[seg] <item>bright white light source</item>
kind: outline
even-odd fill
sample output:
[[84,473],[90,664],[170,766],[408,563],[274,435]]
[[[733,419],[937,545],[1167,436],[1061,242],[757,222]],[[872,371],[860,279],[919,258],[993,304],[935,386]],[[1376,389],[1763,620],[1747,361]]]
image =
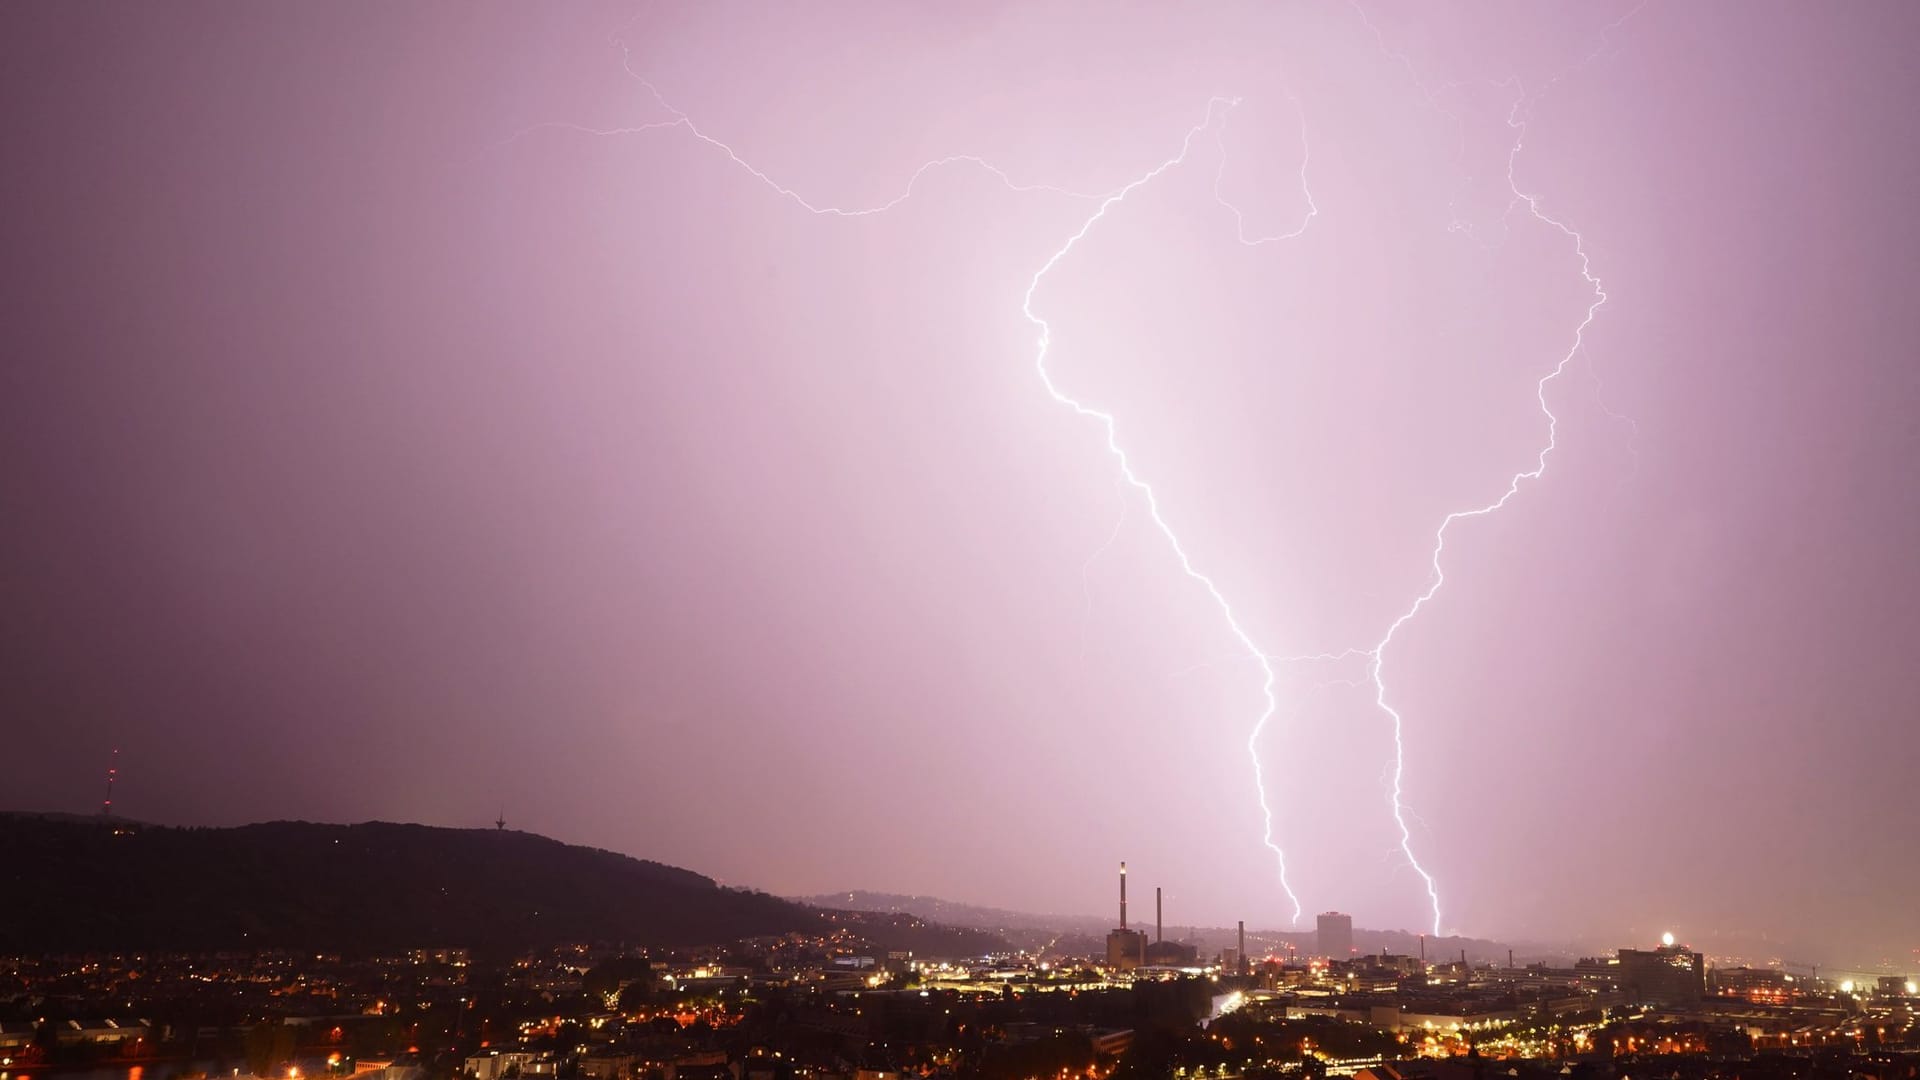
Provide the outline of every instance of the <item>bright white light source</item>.
[[1675,937],[1670,931],[1662,934],[1662,944],[1667,947],[1672,947],[1675,943]]

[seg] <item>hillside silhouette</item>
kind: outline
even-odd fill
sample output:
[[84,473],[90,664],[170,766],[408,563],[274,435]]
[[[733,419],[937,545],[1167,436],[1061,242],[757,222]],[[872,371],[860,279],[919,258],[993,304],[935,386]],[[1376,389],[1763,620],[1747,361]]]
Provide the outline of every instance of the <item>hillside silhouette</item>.
[[1003,946],[992,935],[931,925],[913,916],[827,911],[750,890],[727,888],[688,870],[517,831],[453,829],[385,822],[350,825],[276,822],[229,828],[173,828],[12,813],[0,819],[0,953],[313,949],[361,953],[430,946],[518,949],[563,942],[621,942],[639,945],[688,945],[848,926],[881,947],[953,956]]

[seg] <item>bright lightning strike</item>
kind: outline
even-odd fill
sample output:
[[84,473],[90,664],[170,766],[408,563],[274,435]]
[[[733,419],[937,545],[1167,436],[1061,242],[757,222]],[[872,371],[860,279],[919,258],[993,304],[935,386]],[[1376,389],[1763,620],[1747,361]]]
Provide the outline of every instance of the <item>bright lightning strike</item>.
[[[1099,421],[1104,430],[1108,452],[1115,458],[1127,483],[1143,493],[1151,520],[1170,544],[1185,573],[1203,586],[1219,608],[1236,639],[1261,668],[1264,707],[1246,742],[1254,771],[1257,794],[1263,817],[1263,842],[1276,857],[1281,885],[1293,907],[1293,920],[1297,923],[1304,910],[1288,879],[1284,850],[1274,841],[1272,809],[1266,795],[1263,769],[1257,747],[1259,739],[1277,708],[1275,667],[1239,622],[1232,605],[1214,580],[1195,566],[1176,532],[1161,513],[1155,489],[1136,472],[1128,455],[1119,442],[1116,417],[1063,392],[1055,382],[1046,364],[1052,341],[1052,326],[1033,311],[1033,297],[1045,278],[1111,210],[1133,192],[1186,161],[1196,138],[1213,124],[1216,111],[1239,103],[1233,99],[1210,99],[1204,119],[1188,131],[1178,153],[1102,200],[1097,208],[1032,277],[1021,305],[1024,316],[1039,329],[1035,367],[1050,396],[1079,415]],[[1305,223],[1292,235],[1296,236],[1307,227]]]
[[[1131,193],[1187,159],[1196,138],[1212,124],[1217,110],[1239,104],[1237,99],[1210,98],[1203,121],[1187,131],[1178,153],[1130,183],[1106,196],[1093,196],[1048,185],[1023,185],[987,160],[971,155],[955,155],[926,162],[916,169],[899,195],[879,205],[854,209],[816,205],[745,160],[730,145],[701,131],[688,114],[671,105],[652,83],[632,68],[630,51],[623,46],[623,68],[673,118],[630,127],[599,129],[564,123],[535,125],[512,136],[509,142],[536,130],[555,128],[599,136],[616,136],[679,127],[717,150],[772,191],[816,216],[861,217],[887,212],[910,198],[920,177],[934,169],[962,163],[982,168],[1014,192],[1042,191],[1080,199],[1100,199],[1097,208],[1031,278],[1023,298],[1022,313],[1041,330],[1034,365],[1052,398],[1105,425],[1108,449],[1117,460],[1126,483],[1144,493],[1151,518],[1173,548],[1185,572],[1203,585],[1219,606],[1236,638],[1262,667],[1264,708],[1247,740],[1264,824],[1263,841],[1277,859],[1281,885],[1293,907],[1293,921],[1297,923],[1304,910],[1288,879],[1284,852],[1273,839],[1273,818],[1257,748],[1258,740],[1277,707],[1274,667],[1240,625],[1229,602],[1212,579],[1195,568],[1178,537],[1161,514],[1153,487],[1140,478],[1117,442],[1116,419],[1059,391],[1045,364],[1051,340],[1051,326],[1033,312],[1032,300],[1041,282],[1109,210]],[[1235,214],[1240,242],[1251,245],[1299,236],[1318,212],[1307,189],[1309,212],[1297,230],[1283,237],[1246,238],[1241,211],[1219,194],[1217,173],[1214,198]],[[1305,191],[1307,161],[1304,153],[1299,177]],[[1305,138],[1305,118],[1302,112],[1302,134]],[[1223,172],[1225,149],[1221,143]]]
[[[1293,907],[1293,921],[1297,923],[1304,910],[1288,879],[1284,852],[1274,839],[1273,814],[1267,795],[1257,744],[1278,705],[1274,689],[1276,676],[1272,663],[1240,624],[1231,605],[1212,578],[1196,569],[1180,540],[1161,513],[1154,488],[1137,474],[1117,440],[1116,418],[1061,392],[1045,364],[1052,338],[1051,325],[1033,312],[1033,297],[1042,281],[1109,211],[1136,190],[1187,160],[1198,136],[1214,124],[1217,111],[1239,104],[1237,99],[1212,98],[1201,122],[1188,130],[1178,153],[1123,187],[1101,197],[1046,185],[1020,184],[1001,168],[975,155],[958,155],[932,160],[917,168],[900,194],[883,203],[859,209],[817,205],[777,181],[739,155],[730,145],[703,132],[688,115],[670,104],[652,83],[633,70],[629,53],[622,61],[626,74],[642,84],[671,119],[630,127],[598,130],[571,124],[540,124],[513,137],[544,128],[556,128],[600,136],[612,136],[679,127],[709,145],[781,197],[818,216],[864,217],[889,211],[911,197],[920,178],[929,171],[958,163],[982,168],[1015,192],[1041,191],[1076,198],[1101,200],[1092,214],[1034,274],[1023,297],[1022,314],[1041,331],[1034,366],[1054,400],[1104,424],[1108,451],[1116,458],[1126,483],[1144,494],[1151,519],[1171,545],[1185,573],[1200,583],[1220,608],[1234,636],[1262,669],[1264,707],[1247,740],[1263,822],[1263,842],[1276,857],[1281,885]],[[1301,236],[1318,212],[1307,184],[1306,121],[1301,111],[1303,154],[1299,175],[1309,210],[1299,226],[1289,233],[1266,237],[1246,237],[1242,212],[1220,194],[1219,184],[1225,165],[1223,141],[1221,168],[1215,179],[1215,200],[1235,214],[1237,239],[1249,246]]]
[[1570,348],[1536,384],[1536,400],[1547,421],[1547,438],[1531,469],[1514,474],[1500,497],[1480,507],[1448,513],[1436,531],[1430,562],[1432,574],[1428,588],[1388,628],[1381,640],[1372,648],[1369,669],[1377,706],[1391,718],[1394,738],[1394,761],[1391,786],[1391,807],[1405,857],[1422,880],[1432,907],[1432,933],[1441,934],[1441,905],[1434,878],[1415,856],[1404,798],[1404,719],[1388,701],[1384,672],[1385,653],[1401,629],[1433,599],[1445,583],[1443,556],[1449,530],[1457,521],[1491,515],[1506,506],[1515,496],[1524,482],[1538,479],[1544,474],[1549,456],[1557,447],[1558,418],[1547,399],[1547,386],[1565,372],[1583,347],[1585,333],[1608,298],[1601,282],[1593,273],[1581,233],[1541,211],[1538,197],[1521,191],[1514,176],[1514,163],[1524,147],[1526,123],[1517,118],[1527,99],[1523,94],[1508,115],[1508,126],[1516,131],[1508,156],[1507,177],[1513,198],[1508,211],[1524,203],[1530,215],[1572,241],[1582,276],[1594,295],[1574,333]]

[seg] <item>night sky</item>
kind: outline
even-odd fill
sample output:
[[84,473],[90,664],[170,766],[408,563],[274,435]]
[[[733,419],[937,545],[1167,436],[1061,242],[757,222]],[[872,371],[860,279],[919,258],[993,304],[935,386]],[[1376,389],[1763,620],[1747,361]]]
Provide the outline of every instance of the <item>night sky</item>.
[[1264,710],[1263,673],[1110,454],[1103,425],[1054,399],[1035,366],[1040,319],[1057,390],[1106,414],[1165,523],[1259,649],[1276,659],[1273,715],[1254,740],[1291,886],[1307,911],[1347,909],[1361,926],[1425,928],[1434,915],[1393,817],[1394,739],[1364,655],[1433,583],[1434,534],[1448,514],[1493,504],[1554,438],[1544,470],[1496,511],[1448,527],[1443,585],[1380,653],[1387,700],[1403,717],[1403,818],[1451,933],[1628,944],[1659,933],[1766,935],[1852,963],[1907,959],[1920,942],[1920,746],[1912,676],[1920,667],[1920,358],[1915,351],[1920,6],[1905,3],[910,5],[31,4],[0,10],[0,806],[89,812],[116,746],[124,815],[174,825],[298,819],[513,826],[660,860],[785,894],[869,887],[1042,911],[1106,911],[1116,860],[1167,892],[1168,921],[1286,927],[1293,913],[1263,831],[1248,741]]

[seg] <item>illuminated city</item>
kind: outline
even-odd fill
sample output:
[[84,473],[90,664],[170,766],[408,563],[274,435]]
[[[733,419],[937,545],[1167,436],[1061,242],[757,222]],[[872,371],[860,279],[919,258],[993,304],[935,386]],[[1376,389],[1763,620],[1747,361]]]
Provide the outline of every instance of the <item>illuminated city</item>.
[[996,948],[969,954],[899,948],[889,925],[821,910],[818,928],[692,947],[552,946],[519,953],[446,946],[353,954],[276,951],[14,957],[0,969],[0,1005],[12,1018],[0,1023],[7,1080],[27,1080],[77,1069],[132,1078],[353,1076],[379,1080],[532,1077],[868,1077],[960,1076],[1471,1077],[1493,1067],[1504,1076],[1900,1076],[1920,1062],[1919,993],[1911,973],[1820,972],[1780,959],[1707,958],[1667,932],[1657,944],[1580,957],[1487,956],[1487,943],[1420,939],[1420,953],[1363,952],[1349,915],[1327,912],[1313,931],[1188,930],[1184,940],[1168,937],[1158,888],[1151,933],[1129,921],[1122,866],[1118,924],[1101,943],[1065,928],[1024,949],[982,929],[970,944]]
[[0,14],[0,808],[0,1080],[1920,1080],[1920,360],[1911,326],[1920,282],[1920,3],[1915,0],[960,0],[163,0],[16,0]]

